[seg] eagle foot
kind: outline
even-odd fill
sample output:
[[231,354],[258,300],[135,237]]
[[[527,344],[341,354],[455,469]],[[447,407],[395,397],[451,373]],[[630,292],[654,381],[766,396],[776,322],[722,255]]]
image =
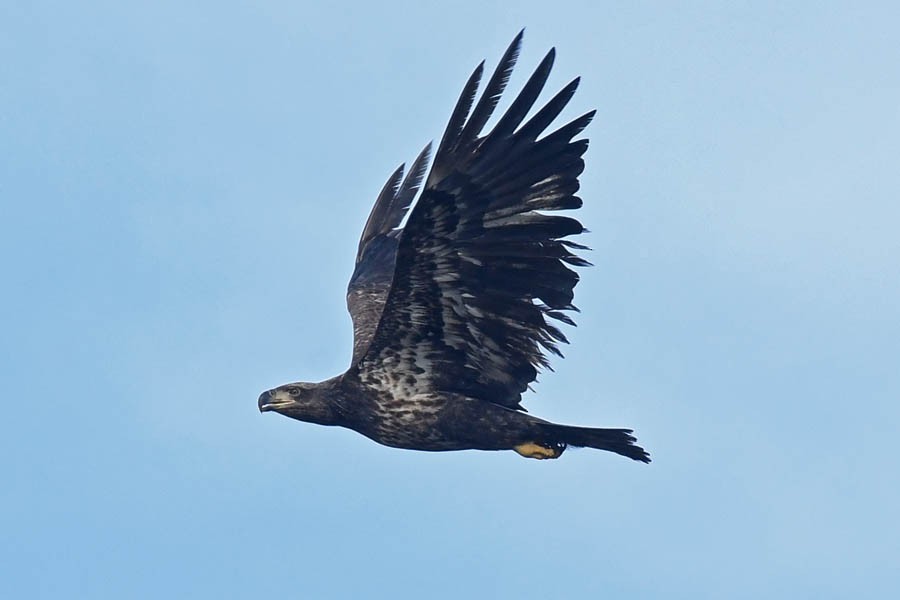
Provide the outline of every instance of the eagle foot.
[[515,445],[513,449],[523,457],[541,460],[546,459],[553,459],[558,458],[562,454],[566,447],[564,444],[556,445],[550,445],[532,442]]

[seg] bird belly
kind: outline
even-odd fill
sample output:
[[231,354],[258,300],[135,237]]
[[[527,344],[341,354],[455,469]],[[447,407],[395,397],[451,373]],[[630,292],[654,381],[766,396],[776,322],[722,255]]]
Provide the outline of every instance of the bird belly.
[[465,445],[461,441],[449,438],[440,425],[440,417],[448,400],[437,394],[417,394],[402,398],[379,398],[376,402],[376,408],[371,430],[362,432],[377,442],[391,447],[438,451],[464,449]]
[[356,427],[357,431],[386,446],[427,451],[446,451],[472,449],[489,450],[509,449],[522,441],[520,423],[514,422],[527,417],[523,414],[493,406],[483,401],[452,394],[429,392],[399,398],[394,396],[380,395],[376,400],[371,420],[362,427]]

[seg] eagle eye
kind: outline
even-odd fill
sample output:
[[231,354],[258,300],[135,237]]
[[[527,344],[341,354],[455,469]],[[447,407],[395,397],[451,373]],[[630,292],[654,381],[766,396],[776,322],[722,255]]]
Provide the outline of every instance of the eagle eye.
[[286,388],[287,393],[292,396],[296,396],[300,394],[300,388],[295,386],[290,386]]

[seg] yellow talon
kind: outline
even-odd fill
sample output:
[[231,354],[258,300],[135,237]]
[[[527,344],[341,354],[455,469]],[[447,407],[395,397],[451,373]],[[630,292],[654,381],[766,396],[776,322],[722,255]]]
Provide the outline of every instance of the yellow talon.
[[533,442],[529,442],[514,446],[514,450],[522,456],[527,458],[531,458],[540,460],[545,459],[554,459],[559,457],[562,453],[562,449],[549,448]]

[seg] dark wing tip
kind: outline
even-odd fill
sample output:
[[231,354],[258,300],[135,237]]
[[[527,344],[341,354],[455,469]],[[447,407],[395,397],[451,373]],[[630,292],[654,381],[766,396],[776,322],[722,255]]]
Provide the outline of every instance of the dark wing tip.
[[526,27],[523,26],[516,35],[513,41],[513,43],[521,44],[521,42],[523,38]]
[[514,39],[507,48],[498,64],[461,132],[459,136],[459,144],[465,145],[472,142],[477,138],[492,114],[508,82],[517,61],[521,48],[523,29]]
[[380,192],[365,224],[359,243],[356,260],[359,261],[368,242],[379,233],[383,232],[386,227],[386,222],[390,220],[393,206],[397,193],[400,188],[406,164],[401,164],[390,176]]
[[398,227],[420,188],[426,172],[431,151],[432,144],[430,141],[419,154],[411,165],[406,177],[396,193],[396,204],[401,214],[397,222],[392,224],[393,227]]
[[545,56],[488,137],[494,138],[508,136],[519,126],[533,106],[543,89],[552,69],[555,59],[555,49],[551,49]]

